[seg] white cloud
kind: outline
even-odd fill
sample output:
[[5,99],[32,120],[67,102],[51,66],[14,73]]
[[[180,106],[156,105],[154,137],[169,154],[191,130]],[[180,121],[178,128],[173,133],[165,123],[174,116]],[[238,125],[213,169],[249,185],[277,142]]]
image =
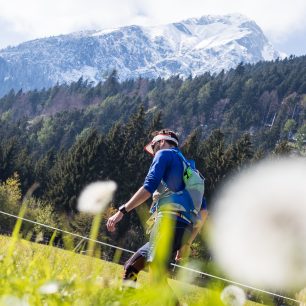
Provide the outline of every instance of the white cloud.
[[133,24],[149,25],[166,23],[209,14],[216,14],[241,13],[255,20],[273,42],[284,42],[293,31],[306,31],[306,1],[302,0],[248,0],[171,0],[114,0],[110,1],[104,0],[30,0],[0,0],[0,19],[6,19],[11,25],[13,31],[2,28],[0,35],[0,47],[12,38],[12,42],[19,35],[25,39],[62,34],[85,29],[95,29],[111,27],[116,27]]
[[0,30],[1,28],[0,37],[0,48],[3,46],[13,45],[26,39],[30,37],[27,37],[28,33],[25,32],[15,28],[16,24],[0,16]]
[[[33,0],[21,1],[23,0],[14,0],[8,1],[0,0],[0,18],[8,21],[15,30],[16,33],[22,33],[26,39],[54,35],[63,34],[86,29],[94,29],[108,27],[121,26],[130,24],[132,20],[139,21],[139,6],[136,1],[106,1],[90,0],[86,1],[78,0],[67,0],[63,1],[57,0],[52,1],[48,0],[41,1]],[[1,33],[1,41],[7,39],[3,39],[13,31],[7,31]]]

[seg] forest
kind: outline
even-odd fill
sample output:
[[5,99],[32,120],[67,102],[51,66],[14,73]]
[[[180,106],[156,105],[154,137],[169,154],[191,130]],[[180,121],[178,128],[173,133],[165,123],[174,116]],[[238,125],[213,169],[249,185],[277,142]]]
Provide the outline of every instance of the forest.
[[[91,84],[81,78],[70,84],[58,84],[52,88],[25,92],[21,88],[18,92],[12,91],[0,99],[0,196],[1,210],[17,215],[19,211],[21,199],[35,182],[39,185],[28,202],[27,218],[88,236],[91,222],[91,217],[78,212],[76,208],[77,197],[85,186],[97,180],[114,180],[119,186],[112,204],[104,214],[99,237],[103,241],[113,242],[127,248],[135,250],[147,239],[141,221],[149,215],[143,206],[126,217],[115,234],[110,235],[105,228],[105,219],[132,195],[142,184],[152,159],[143,150],[144,145],[150,141],[152,132],[165,127],[179,132],[182,152],[190,159],[194,159],[198,169],[205,175],[205,194],[210,210],[214,194],[230,175],[263,158],[277,158],[285,154],[305,155],[306,129],[306,56],[288,58],[271,62],[261,62],[254,65],[241,63],[236,69],[214,75],[209,74],[183,79],[177,76],[166,79],[140,79],[120,81],[114,69],[103,83]],[[53,235],[39,226],[24,226],[23,232],[49,237]],[[0,214],[0,230],[3,234],[12,229],[14,220]],[[205,256],[205,246],[200,242],[194,251],[195,256]]]

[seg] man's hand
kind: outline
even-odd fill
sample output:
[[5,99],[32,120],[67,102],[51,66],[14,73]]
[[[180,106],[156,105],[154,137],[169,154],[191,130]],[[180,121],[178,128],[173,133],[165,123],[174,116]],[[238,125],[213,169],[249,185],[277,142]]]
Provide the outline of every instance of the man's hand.
[[122,219],[123,215],[124,214],[119,211],[114,214],[114,215],[109,218],[106,224],[108,231],[113,232],[114,232],[116,228],[115,227],[118,222]]

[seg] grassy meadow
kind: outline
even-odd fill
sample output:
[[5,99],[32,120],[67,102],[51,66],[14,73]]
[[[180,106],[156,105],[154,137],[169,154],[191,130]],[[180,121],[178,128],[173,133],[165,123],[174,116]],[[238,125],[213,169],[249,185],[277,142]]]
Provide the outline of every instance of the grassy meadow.
[[[150,283],[148,273],[142,271],[139,276],[139,289],[122,287],[121,278],[124,269],[121,265],[50,246],[30,242],[5,236],[0,236],[0,257],[1,261],[0,270],[1,275],[0,282],[0,305],[160,305],[175,305],[171,289],[164,284]],[[182,305],[223,305],[220,299],[220,292],[199,287],[170,279],[169,283]],[[252,302],[247,302],[247,305],[256,305]]]

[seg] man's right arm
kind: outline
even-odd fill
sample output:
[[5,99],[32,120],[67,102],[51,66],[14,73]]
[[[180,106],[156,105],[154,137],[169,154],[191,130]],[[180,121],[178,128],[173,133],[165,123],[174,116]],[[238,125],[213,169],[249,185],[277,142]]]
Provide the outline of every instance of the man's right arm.
[[[148,191],[142,186],[132,197],[129,201],[125,204],[124,205],[126,212],[128,212],[140,205],[144,202],[151,197],[151,193]],[[117,223],[121,220],[124,214],[120,211],[119,211],[109,218],[106,225],[108,230],[111,232],[115,231],[115,227]]]
[[[160,151],[155,155],[155,156],[145,180],[144,184],[132,197],[124,206],[126,212],[128,212],[140,205],[148,199],[150,198],[153,193],[157,188],[164,174],[166,166],[168,162],[167,156]],[[108,230],[112,232],[115,231],[115,227],[118,222],[123,218],[123,213],[119,211],[112,216],[108,219],[106,226]]]
[[151,197],[151,193],[143,186],[139,188],[139,189],[125,205],[125,208],[127,212],[128,212],[137,207],[143,203]]

